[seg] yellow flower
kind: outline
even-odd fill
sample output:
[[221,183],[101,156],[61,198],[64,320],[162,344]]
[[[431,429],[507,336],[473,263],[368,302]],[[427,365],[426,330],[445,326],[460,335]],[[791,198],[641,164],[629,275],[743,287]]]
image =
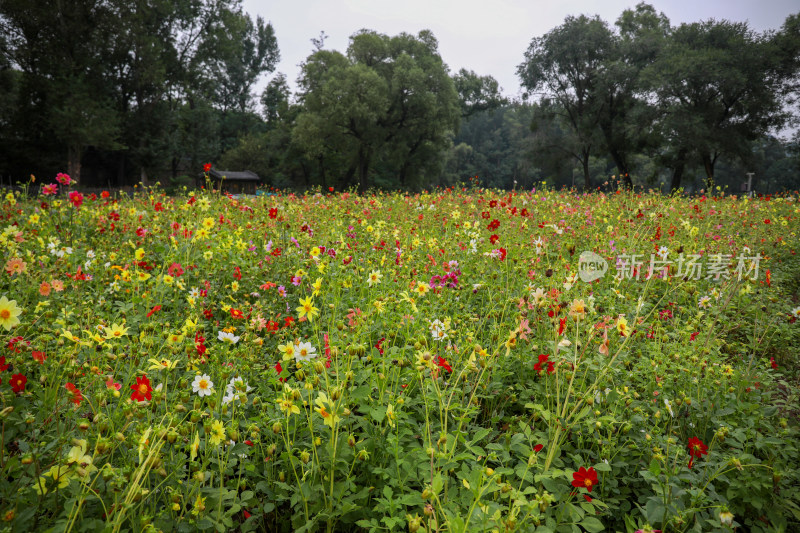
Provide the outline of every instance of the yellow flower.
[[163,278],[163,282],[168,285],[170,285],[173,283],[174,279],[172,276],[168,275],[164,275]]
[[210,229],[214,227],[215,223],[214,219],[210,217],[207,217],[203,219],[202,224],[205,229]]
[[216,446],[220,444],[225,438],[225,432],[223,424],[220,420],[214,420],[211,425],[211,429],[209,437],[209,442],[212,446]]
[[8,300],[4,294],[0,300],[0,326],[4,327],[7,331],[21,322],[18,318],[22,311],[17,305],[15,300]]
[[309,321],[313,320],[313,317],[319,314],[319,309],[313,306],[312,297],[310,296],[304,299],[300,298],[300,307],[297,307],[296,309],[298,313],[298,318],[303,318],[301,317],[306,316]]
[[135,252],[135,260],[140,261],[144,258],[145,254],[145,250],[142,248],[138,248]]
[[395,427],[395,416],[392,404],[389,404],[386,411],[386,417],[387,421],[391,427]]
[[190,453],[190,461],[194,461],[198,454],[200,444],[199,433],[195,431],[194,441],[189,445]]
[[312,291],[312,296],[317,297],[320,293],[322,285],[322,278],[317,278],[315,282],[312,285],[313,293]]
[[233,292],[237,292],[239,289],[239,284],[237,281],[233,281],[231,284],[231,289]]
[[332,428],[341,419],[336,413],[336,408],[324,392],[320,392],[315,401],[316,406],[315,411],[321,415],[325,424]]
[[278,399],[276,401],[282,411],[286,411],[287,416],[293,414],[299,414],[300,410],[298,406],[294,405],[292,399],[286,393],[282,393],[284,394]]
[[173,361],[168,360],[164,359],[159,360],[151,357],[148,361],[152,365],[147,369],[152,370],[160,370],[162,369],[167,370],[171,370],[175,368],[177,364],[177,360]]
[[124,336],[128,334],[128,328],[115,323],[110,327],[104,326],[105,336],[106,339],[111,339],[118,338]]
[[148,273],[143,271],[139,271],[137,274],[137,279],[140,281],[145,281],[147,280],[152,276]]
[[192,513],[196,516],[200,514],[205,508],[205,502],[206,498],[204,498],[198,495],[196,500],[193,506]]
[[279,350],[283,355],[282,359],[285,361],[291,361],[294,357],[294,345],[292,342],[288,342],[285,344],[277,346]]
[[578,320],[578,319],[582,320],[586,318],[586,305],[583,299],[574,299],[570,307],[569,314],[573,319]]
[[415,290],[419,296],[425,296],[429,290],[429,285],[423,282],[418,282],[417,286]]
[[624,316],[619,316],[616,326],[617,330],[621,336],[627,337],[630,332],[627,321]]

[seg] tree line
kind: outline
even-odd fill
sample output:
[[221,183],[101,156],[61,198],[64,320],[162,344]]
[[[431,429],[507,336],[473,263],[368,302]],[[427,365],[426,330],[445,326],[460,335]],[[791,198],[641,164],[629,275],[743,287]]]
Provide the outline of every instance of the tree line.
[[[294,95],[284,74],[274,72],[280,54],[272,25],[243,13],[240,0],[60,0],[1,0],[0,5],[0,154],[0,174],[6,181],[27,179],[29,173],[53,174],[65,168],[87,185],[118,186],[154,179],[172,185],[191,182],[206,161],[226,170],[253,170],[271,187],[416,189],[461,184],[476,175],[483,185],[507,188],[530,187],[538,183],[592,189],[609,185],[657,187],[668,190],[726,185],[735,189],[754,170],[759,190],[800,189],[800,135],[776,137],[794,125],[800,61],[800,15],[789,16],[780,29],[757,34],[744,23],[714,20],[672,26],[667,18],[645,2],[623,12],[612,26],[596,16],[571,16],[543,36],[533,38],[516,72],[526,93],[515,99],[503,98],[496,79],[463,69],[452,74],[440,55],[432,32],[388,36],[367,29],[354,33],[345,52],[326,49],[324,32],[312,40],[311,54],[303,62]],[[259,97],[252,92],[263,74],[273,75]]]

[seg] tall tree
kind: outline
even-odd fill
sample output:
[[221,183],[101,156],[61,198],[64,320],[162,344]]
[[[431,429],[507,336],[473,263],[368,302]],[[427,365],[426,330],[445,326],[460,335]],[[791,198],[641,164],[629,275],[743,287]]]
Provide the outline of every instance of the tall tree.
[[346,168],[335,169],[340,174],[357,177],[358,189],[363,190],[372,185],[372,172],[382,165],[392,165],[399,178],[401,187],[409,187],[422,175],[437,175],[442,153],[449,143],[449,133],[457,129],[459,118],[458,97],[446,67],[438,53],[438,43],[430,32],[424,31],[415,36],[404,33],[394,37],[364,30],[351,37],[346,56],[336,52],[321,50],[314,52],[303,65],[299,83],[301,89],[300,100],[303,110],[298,117],[294,137],[313,159],[335,150],[347,159]]
[[507,98],[503,97],[497,80],[490,76],[480,76],[473,71],[462,68],[453,78],[456,90],[459,96],[461,107],[461,118],[468,118],[476,113],[497,108],[508,103]]
[[[734,156],[748,149],[748,143],[772,128],[782,125],[786,118],[782,105],[781,90],[785,81],[785,72],[776,58],[769,56],[773,46],[767,37],[752,32],[745,23],[709,20],[701,23],[683,24],[674,30],[656,61],[646,69],[645,74],[663,112],[660,125],[681,169],[691,152],[699,158],[706,173],[706,187],[710,189],[715,186],[714,169],[720,155],[726,153]],[[672,188],[679,186],[679,180],[673,180]]]
[[619,176],[627,188],[632,188],[631,167],[631,157],[654,141],[650,132],[656,109],[643,96],[641,77],[642,70],[652,63],[661,49],[670,30],[669,21],[662,13],[657,13],[652,6],[642,2],[633,9],[626,9],[616,22],[620,34],[614,36],[613,43],[599,77],[598,92],[603,104],[599,109],[598,125],[603,135],[604,147],[616,165]]
[[613,35],[607,24],[597,16],[590,18],[582,14],[578,17],[568,16],[562,25],[550,31],[542,37],[534,38],[525,54],[525,61],[517,67],[517,73],[526,89],[558,103],[557,112],[562,114],[564,120],[569,126],[578,146],[576,156],[583,170],[585,188],[591,188],[589,163],[591,154],[596,151],[599,143],[598,128],[602,107],[604,103],[600,90],[606,63],[614,47]]

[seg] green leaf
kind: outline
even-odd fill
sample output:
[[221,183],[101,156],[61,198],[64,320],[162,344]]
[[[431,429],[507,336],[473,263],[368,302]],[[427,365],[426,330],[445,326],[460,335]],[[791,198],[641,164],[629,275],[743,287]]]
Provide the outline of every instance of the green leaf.
[[600,520],[595,517],[587,516],[579,523],[583,528],[590,533],[596,533],[604,530],[605,527]]

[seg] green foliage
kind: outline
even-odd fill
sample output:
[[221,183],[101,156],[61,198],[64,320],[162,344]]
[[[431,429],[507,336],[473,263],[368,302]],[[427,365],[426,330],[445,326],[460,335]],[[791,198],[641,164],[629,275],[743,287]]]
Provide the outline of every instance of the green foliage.
[[326,173],[339,174],[340,184],[345,187],[356,184],[361,191],[381,181],[382,176],[392,173],[386,184],[396,183],[403,187],[414,187],[425,175],[436,176],[441,159],[440,154],[449,144],[448,134],[456,129],[459,119],[457,93],[437,50],[438,45],[431,32],[423,31],[417,36],[402,34],[392,37],[365,30],[352,36],[346,55],[324,50],[315,51],[304,64],[299,82],[301,110],[292,135],[308,159],[319,163],[318,172],[324,178]]

